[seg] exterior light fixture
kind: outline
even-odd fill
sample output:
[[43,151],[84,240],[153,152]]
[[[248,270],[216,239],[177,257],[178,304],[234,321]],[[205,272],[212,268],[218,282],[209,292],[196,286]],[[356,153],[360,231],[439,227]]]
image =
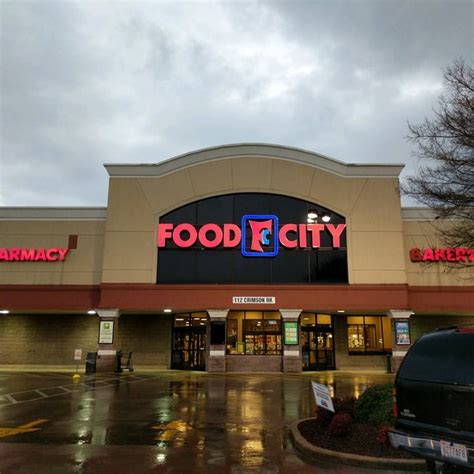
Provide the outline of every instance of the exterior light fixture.
[[338,313],[343,313],[346,311],[344,310],[337,310]]
[[331,218],[328,214],[324,214],[322,217],[322,221],[327,223],[328,222],[332,219]]
[[176,318],[175,321],[184,321],[184,318]]
[[87,314],[91,315],[95,315],[96,313],[96,311],[94,310],[89,310],[88,309]]
[[10,312],[9,310],[3,309],[4,310],[0,310],[0,314],[9,314]]
[[313,219],[313,220],[317,218],[318,216],[318,214],[313,210],[311,211],[307,214],[308,219]]
[[307,221],[307,223],[311,224],[315,223],[315,220],[310,218],[308,218]]
[[172,309],[167,308],[163,310],[165,313],[171,313],[172,311]]

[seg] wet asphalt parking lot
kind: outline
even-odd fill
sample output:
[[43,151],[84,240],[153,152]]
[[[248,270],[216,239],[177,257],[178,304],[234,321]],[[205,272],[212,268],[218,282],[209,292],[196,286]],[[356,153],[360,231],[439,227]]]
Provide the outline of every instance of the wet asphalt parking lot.
[[0,372],[0,473],[139,473],[158,472],[181,473],[246,473],[367,473],[376,471],[351,467],[316,463],[296,453],[288,436],[288,425],[294,420],[312,416],[314,407],[309,381],[315,380],[328,385],[335,396],[359,395],[370,385],[392,381],[394,376],[383,374],[324,372],[289,375],[281,374],[218,374],[166,371],[165,372],[83,376],[74,384],[70,373]]

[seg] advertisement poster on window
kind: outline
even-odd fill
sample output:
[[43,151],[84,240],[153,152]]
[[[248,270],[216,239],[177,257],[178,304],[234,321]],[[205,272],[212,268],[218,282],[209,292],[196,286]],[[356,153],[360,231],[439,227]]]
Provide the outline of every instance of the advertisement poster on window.
[[99,340],[99,344],[104,344],[113,343],[113,330],[114,322],[112,321],[101,321],[100,324]]
[[298,330],[298,323],[296,322],[284,322],[284,344],[287,345],[299,345]]
[[395,321],[395,330],[396,344],[399,345],[409,345],[411,344],[410,339],[410,333],[409,322],[407,321]]

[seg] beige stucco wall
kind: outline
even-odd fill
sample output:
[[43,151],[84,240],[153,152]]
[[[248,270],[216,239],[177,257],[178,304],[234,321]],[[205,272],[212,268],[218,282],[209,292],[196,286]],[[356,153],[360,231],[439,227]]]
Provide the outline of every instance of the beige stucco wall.
[[15,247],[36,248],[43,247],[47,248],[58,247],[64,248],[68,246],[69,235],[78,235],[78,248],[69,251],[64,262],[8,262],[0,261],[0,284],[100,284],[101,277],[105,222],[97,220],[90,221],[56,220],[1,220],[0,225],[0,247]]
[[330,208],[346,217],[348,242],[349,274],[349,283],[406,283],[405,261],[398,178],[379,178],[345,177],[308,165],[295,163],[279,158],[243,157],[211,161],[187,167],[159,177],[114,177],[110,178],[103,271],[103,282],[155,283],[157,268],[156,234],[159,217],[176,208],[191,202],[211,196],[240,192],[267,192],[293,196]]
[[411,220],[403,222],[404,234],[405,255],[407,270],[407,280],[409,285],[418,286],[430,286],[434,285],[443,286],[471,286],[474,278],[474,267],[468,267],[460,265],[451,265],[441,262],[436,262],[428,264],[410,261],[410,250],[414,248],[425,249],[425,248],[444,247],[440,235],[440,231],[451,225],[449,221],[442,222],[431,220],[423,220]]

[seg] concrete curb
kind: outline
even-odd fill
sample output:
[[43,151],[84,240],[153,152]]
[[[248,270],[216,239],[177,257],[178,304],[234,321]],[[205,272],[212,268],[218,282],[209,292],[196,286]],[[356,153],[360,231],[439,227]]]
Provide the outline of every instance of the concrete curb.
[[307,441],[300,433],[298,427],[301,422],[315,419],[313,418],[308,418],[295,421],[290,425],[290,436],[296,449],[306,455],[314,459],[322,459],[340,464],[378,469],[391,469],[409,471],[426,471],[426,464],[424,460],[413,460],[393,458],[381,458],[354,454],[339,452],[315,446]]

